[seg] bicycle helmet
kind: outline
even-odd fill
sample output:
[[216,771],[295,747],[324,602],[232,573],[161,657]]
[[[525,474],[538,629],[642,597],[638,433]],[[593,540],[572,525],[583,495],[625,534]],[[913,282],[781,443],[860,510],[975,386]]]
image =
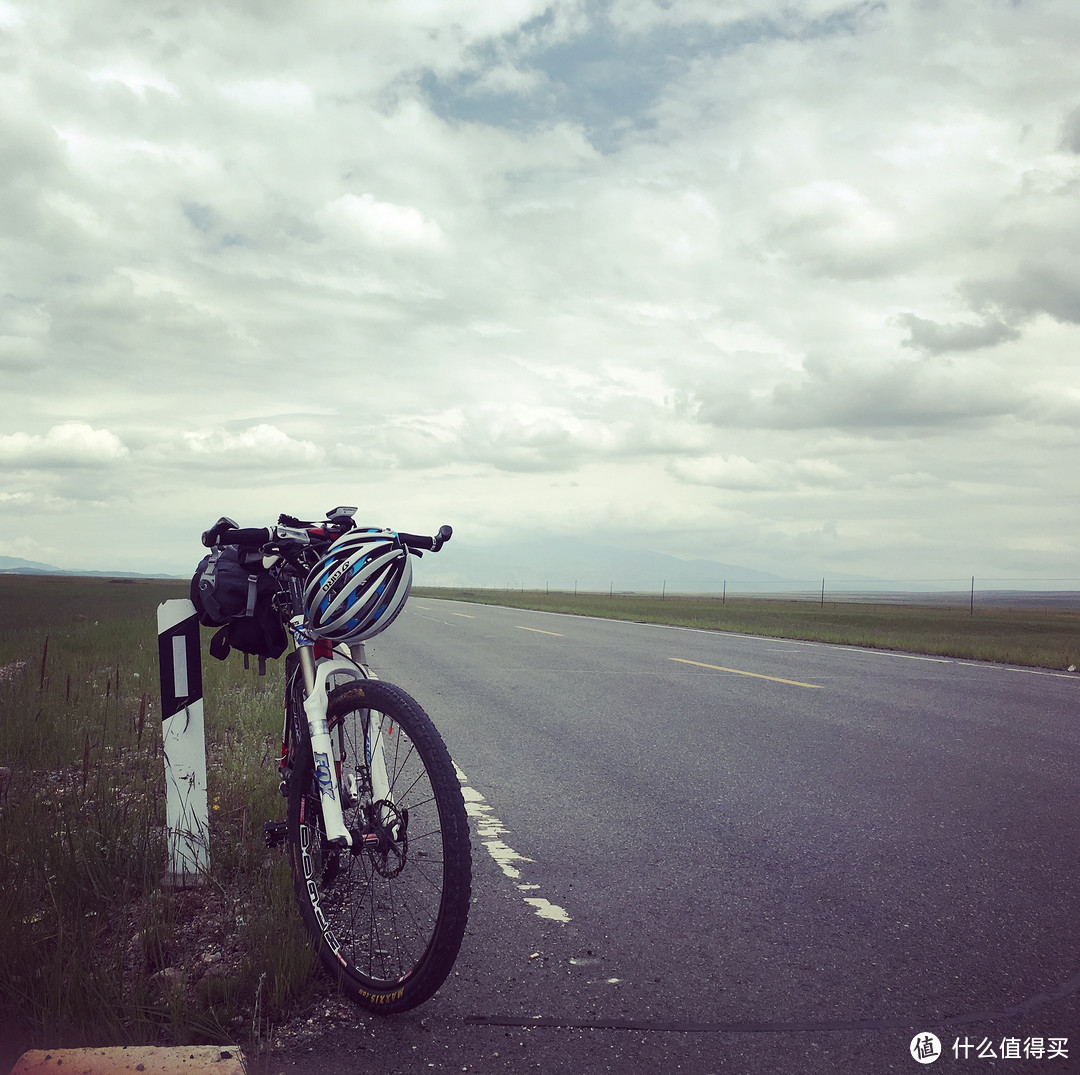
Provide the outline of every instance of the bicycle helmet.
[[315,635],[333,642],[357,643],[371,637],[388,627],[403,608],[411,589],[412,569],[408,553],[395,532],[377,528],[357,528],[336,539],[316,565],[309,571],[304,586],[304,603],[310,627]]

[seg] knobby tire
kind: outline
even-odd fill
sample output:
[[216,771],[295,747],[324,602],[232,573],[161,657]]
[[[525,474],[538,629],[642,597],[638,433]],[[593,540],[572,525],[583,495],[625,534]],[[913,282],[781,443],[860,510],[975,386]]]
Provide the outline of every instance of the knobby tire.
[[[336,751],[342,747],[340,787],[352,776],[357,800],[343,810],[347,828],[361,831],[375,809],[381,818],[393,817],[397,838],[354,851],[325,848],[315,768],[302,709],[294,724],[295,759],[288,790],[287,841],[296,895],[305,925],[316,943],[320,960],[344,994],[363,1007],[386,1014],[412,1009],[431,997],[450,973],[466,929],[471,883],[471,857],[468,822],[459,781],[442,738],[421,706],[401,689],[384,681],[370,680],[335,688],[329,696],[328,723]],[[361,727],[370,719],[383,719],[386,764],[392,808],[373,806]]]

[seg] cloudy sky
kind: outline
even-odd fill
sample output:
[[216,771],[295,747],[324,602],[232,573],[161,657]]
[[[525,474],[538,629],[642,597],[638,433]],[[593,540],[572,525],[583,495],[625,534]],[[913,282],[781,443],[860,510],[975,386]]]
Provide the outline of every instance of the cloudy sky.
[[4,278],[0,306],[0,553],[71,567],[182,571],[199,558],[198,533],[221,513],[255,526],[284,511],[313,516],[338,503],[359,504],[365,521],[426,532],[449,520],[466,546],[544,536],[562,557],[579,541],[713,559],[798,578],[843,571],[897,579],[979,577],[1080,580],[1077,447],[1080,442],[1080,12],[1074,0],[448,0],[130,2],[119,0],[0,0],[0,207]]

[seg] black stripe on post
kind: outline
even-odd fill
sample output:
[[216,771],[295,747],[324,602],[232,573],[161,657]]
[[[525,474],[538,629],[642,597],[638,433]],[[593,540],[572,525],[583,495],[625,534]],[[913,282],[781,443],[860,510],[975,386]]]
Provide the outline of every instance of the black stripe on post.
[[167,719],[202,697],[201,660],[201,644],[198,617],[193,615],[158,635],[159,654],[160,686],[162,705],[162,720]]

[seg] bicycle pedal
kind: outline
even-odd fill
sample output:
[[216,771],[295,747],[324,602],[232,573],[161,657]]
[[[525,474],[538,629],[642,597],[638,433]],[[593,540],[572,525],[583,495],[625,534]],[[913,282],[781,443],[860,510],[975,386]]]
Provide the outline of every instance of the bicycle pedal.
[[286,840],[288,826],[286,822],[266,822],[263,827],[266,844],[268,848],[280,845]]

